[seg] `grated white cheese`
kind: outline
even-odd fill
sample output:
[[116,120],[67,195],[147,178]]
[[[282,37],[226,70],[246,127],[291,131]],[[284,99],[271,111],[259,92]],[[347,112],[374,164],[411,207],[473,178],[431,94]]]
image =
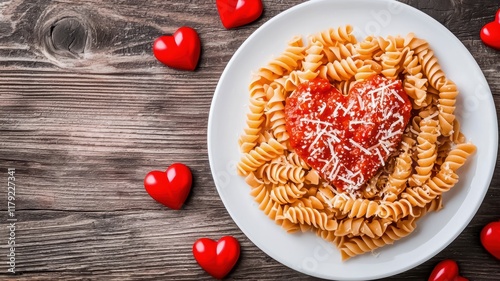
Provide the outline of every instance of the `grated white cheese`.
[[364,102],[362,100],[360,95],[356,95],[358,100],[358,102],[362,111],[363,109],[364,111],[365,107]]
[[303,122],[307,122],[315,124],[319,124],[327,126],[333,126],[333,124],[325,121],[316,120],[305,118],[301,118],[300,121]]
[[392,116],[393,112],[394,111],[392,111],[387,108],[387,109],[384,110],[383,114],[383,118],[382,120],[384,121],[388,119]]
[[370,151],[363,147],[358,143],[351,139],[348,140],[352,143],[350,144],[352,144],[358,148],[366,154],[369,155],[371,155],[371,152]]
[[325,135],[329,137],[331,137],[329,138],[335,142],[340,142],[340,139],[335,135],[329,132],[325,133]]
[[349,125],[352,129],[352,125],[362,124],[365,125],[375,125],[374,123],[370,121],[358,120],[354,120],[349,122]]
[[301,104],[305,102],[310,101],[312,96],[310,92],[305,92],[304,94],[298,97],[298,100],[300,103]]
[[326,109],[326,104],[324,101],[322,104],[322,107],[319,108],[319,114],[323,114],[325,109]]
[[308,149],[310,151],[319,140],[321,137],[326,131],[327,130],[321,130],[317,135],[316,137],[310,145]]
[[382,140],[386,140],[399,134],[403,132],[402,131],[400,128],[400,130],[393,132],[392,131],[388,132],[387,133],[382,139]]
[[335,161],[333,168],[332,168],[328,177],[333,180],[334,178],[335,180],[336,174],[337,176],[339,170],[340,170],[339,160],[337,158],[337,161]]
[[352,187],[355,186],[355,182],[354,182],[351,180],[339,175],[340,176],[337,176],[338,179],[344,182]]
[[391,91],[391,92],[400,102],[404,104],[405,102],[403,98],[398,94],[396,93],[392,93],[395,91]]
[[326,168],[336,159],[333,157],[331,159],[323,163],[325,163],[325,164],[321,170],[322,173],[325,173]]
[[346,110],[341,103],[337,102],[337,105],[335,109],[334,110],[333,115],[334,117],[338,117],[338,111],[341,107],[344,111]]
[[393,85],[397,84],[397,81],[392,81],[394,82],[384,85],[382,85],[382,86],[368,92],[367,95],[373,95],[375,93],[379,92],[388,88]]
[[390,152],[387,146],[387,142],[385,142],[381,140],[380,139],[379,143],[387,154],[390,154]]
[[378,148],[374,149],[376,150],[376,153],[379,158],[380,161],[382,166],[385,166],[384,160],[381,154],[379,149]]
[[401,125],[404,125],[404,117],[398,113],[397,113],[393,115],[399,119],[397,120],[393,123],[391,125],[389,129],[389,130],[393,131],[392,130],[397,124],[401,123]]
[[[359,169],[358,171],[354,173],[350,175],[351,178],[355,177],[361,173],[361,172]],[[352,171],[350,172],[352,173]]]
[[347,114],[352,108],[354,104],[355,103],[351,100],[347,108],[348,109],[345,109],[343,116],[346,116]]
[[323,148],[318,147],[314,149],[310,154],[311,156],[315,156],[318,152],[321,152],[319,151]]
[[383,105],[383,103],[385,95],[386,89],[383,89],[381,92],[380,105]]
[[424,120],[428,121],[428,120],[432,119],[440,114],[439,113],[437,110],[436,112],[435,112],[432,114],[424,118]]

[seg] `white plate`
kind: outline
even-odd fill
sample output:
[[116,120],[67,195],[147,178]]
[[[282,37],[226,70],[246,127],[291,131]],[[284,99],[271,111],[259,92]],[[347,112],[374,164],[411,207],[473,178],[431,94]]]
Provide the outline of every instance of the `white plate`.
[[[350,0],[319,0],[306,2],[289,9],[265,23],[246,40],[233,56],[223,73],[217,86],[211,107],[208,126],[208,152],[212,173],[220,196],[231,217],[250,240],[267,254],[284,265],[309,275],[329,279],[352,280],[365,280],[385,277],[406,271],[428,260],[452,242],[470,222],[482,202],[491,180],[497,156],[497,119],[494,104],[489,87],[479,67],[471,55],[458,39],[442,25],[427,15],[409,6],[394,1]],[[456,82],[460,91],[458,99],[457,115],[462,124],[462,129],[467,138],[477,146],[477,153],[459,170],[460,182],[444,196],[444,210],[429,214],[417,222],[416,232],[392,245],[377,250],[377,255],[367,254],[342,262],[338,250],[312,233],[288,234],[260,211],[249,193],[250,189],[241,177],[237,175],[235,165],[241,156],[237,140],[244,128],[248,101],[248,86],[252,73],[283,52],[288,41],[295,35],[307,35],[346,24],[354,26],[359,40],[371,33],[378,35],[405,35],[410,31],[429,42],[448,78]]]

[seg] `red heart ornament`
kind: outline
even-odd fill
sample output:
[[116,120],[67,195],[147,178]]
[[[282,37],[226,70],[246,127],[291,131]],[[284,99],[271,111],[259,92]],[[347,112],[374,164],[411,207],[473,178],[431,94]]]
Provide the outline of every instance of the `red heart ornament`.
[[218,279],[222,279],[229,273],[236,263],[240,254],[240,246],[238,241],[233,236],[225,236],[216,242],[214,240],[207,238],[198,239],[193,245],[193,255],[200,266],[208,273],[212,276]]
[[144,186],[149,195],[158,202],[172,209],[176,209],[177,210],[181,208],[190,191],[192,183],[192,175],[190,170],[186,165],[179,163],[173,163],[165,172],[159,171],[152,171],[147,174],[144,180]]
[[499,9],[496,14],[495,20],[491,22],[486,24],[481,30],[480,35],[482,41],[487,45],[491,47],[496,49],[500,49],[500,9]]
[[262,13],[263,9],[263,5],[261,0],[217,0],[216,3],[220,18],[224,27],[227,29],[238,27],[252,22],[259,18]]
[[369,179],[374,175],[400,143],[403,132],[409,120],[412,106],[401,85],[401,81],[389,79],[376,75],[366,81],[360,82],[353,86],[348,94],[344,95],[325,79],[318,79],[301,84],[286,100],[285,110],[286,120],[286,129],[290,137],[290,145],[295,149],[296,153],[318,172],[321,177],[331,183],[339,190],[357,190]]
[[452,260],[448,259],[440,262],[436,265],[431,274],[428,280],[429,281],[468,281],[468,279],[461,276],[459,274],[458,266],[456,262]]
[[153,52],[155,56],[159,61],[168,66],[176,69],[193,71],[197,66],[200,55],[200,40],[197,32],[192,28],[185,26],[183,26],[176,31],[173,35],[165,35],[156,39],[153,45]]
[[481,242],[484,248],[491,254],[495,257],[500,260],[500,221],[495,221],[497,222],[492,222],[486,225],[482,230],[480,236]]

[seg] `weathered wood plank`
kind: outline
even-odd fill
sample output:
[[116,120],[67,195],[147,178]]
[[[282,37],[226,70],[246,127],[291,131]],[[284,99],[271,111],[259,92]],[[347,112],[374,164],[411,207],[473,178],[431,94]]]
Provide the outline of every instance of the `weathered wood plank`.
[[[231,277],[235,279],[251,279],[256,276],[265,280],[275,280],[283,277],[302,278],[297,274],[269,258],[263,257],[262,252],[251,243],[237,228],[234,224],[227,224],[228,216],[222,208],[211,208],[202,213],[197,210],[186,210],[182,211],[164,210],[141,212],[135,210],[116,212],[21,211],[18,215],[31,220],[19,222],[16,234],[19,242],[16,253],[23,276],[42,275],[65,278],[91,276],[111,276],[117,279],[125,277],[144,280],[161,276],[177,277],[181,280],[207,279],[192,257],[191,250],[192,243],[200,237],[200,229],[204,229],[202,236],[218,239],[222,233],[234,235],[242,244],[242,257]],[[474,276],[481,280],[493,280],[500,273],[495,261],[484,253],[477,238],[477,233],[484,223],[473,221],[469,227],[453,244],[433,259],[420,267],[423,272],[413,271],[388,279],[397,280],[403,276],[423,276],[439,260],[445,258],[453,258],[461,262],[462,273],[467,276]],[[265,272],[256,272],[256,268],[261,269]],[[469,264],[469,260],[474,260],[474,265]],[[480,215],[476,220],[482,220]]]

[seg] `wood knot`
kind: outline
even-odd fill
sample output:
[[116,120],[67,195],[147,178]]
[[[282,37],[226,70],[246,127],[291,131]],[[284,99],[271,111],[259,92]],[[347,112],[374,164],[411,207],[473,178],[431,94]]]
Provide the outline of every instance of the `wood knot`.
[[88,36],[88,32],[86,27],[78,18],[72,17],[67,17],[59,20],[53,23],[48,31],[49,35],[48,37],[50,42],[47,42],[52,45],[53,50],[57,53],[68,56],[77,57],[81,54],[84,53]]
[[56,5],[48,8],[41,14],[35,26],[35,35],[36,45],[42,54],[59,66],[63,67],[76,66],[81,64],[83,58],[91,51],[92,43],[92,38],[95,33],[95,29],[89,20],[88,15],[88,11],[82,7],[74,7],[74,9],[67,9],[67,7]]

